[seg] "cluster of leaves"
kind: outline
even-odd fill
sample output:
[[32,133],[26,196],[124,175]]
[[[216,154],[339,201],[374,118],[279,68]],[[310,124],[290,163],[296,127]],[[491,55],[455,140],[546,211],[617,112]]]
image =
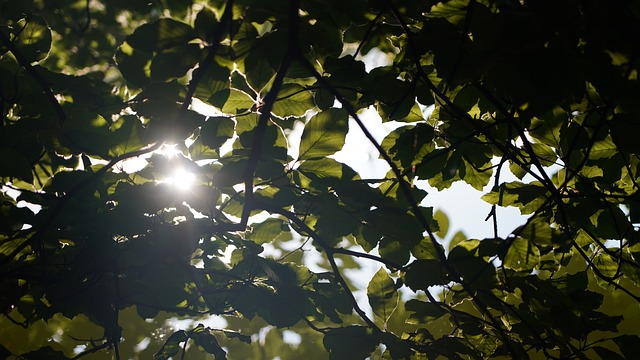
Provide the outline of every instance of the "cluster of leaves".
[[[640,196],[638,192],[640,110],[639,55],[640,8],[635,2],[461,0],[439,1],[244,0],[190,1],[1,0],[0,5],[0,175],[3,181],[0,211],[0,287],[1,333],[22,327],[33,335],[22,340],[1,336],[0,354],[5,357],[63,359],[111,355],[118,359],[148,347],[157,360],[203,350],[217,359],[282,357],[354,359],[377,355],[387,358],[488,358],[497,356],[563,358],[632,358],[639,352],[638,331],[632,324],[640,298]],[[447,217],[425,205],[426,192],[413,184],[420,179],[441,190],[460,180],[479,190],[492,186],[483,199],[494,206],[489,216],[497,230],[496,206],[513,206],[530,217],[505,238],[447,238]],[[383,179],[362,179],[352,168],[330,157],[344,146],[349,121],[371,141],[391,170]],[[365,260],[381,267],[365,287],[371,312],[355,299],[356,286],[344,273]],[[216,315],[226,320],[225,330],[199,325],[158,336],[170,318],[199,318]],[[402,125],[377,144],[361,116],[362,109],[375,109],[383,121]],[[165,180],[176,168],[194,174],[194,184],[186,191],[178,191]],[[389,59],[388,64],[367,70],[362,56],[376,53]],[[297,346],[283,341],[283,328],[304,338]],[[55,336],[43,329],[43,320],[57,326]],[[179,152],[173,157],[162,155],[168,144]],[[288,145],[293,136],[300,136],[297,150]],[[312,257],[317,261],[315,272],[308,269]],[[517,181],[504,181],[505,172]]]

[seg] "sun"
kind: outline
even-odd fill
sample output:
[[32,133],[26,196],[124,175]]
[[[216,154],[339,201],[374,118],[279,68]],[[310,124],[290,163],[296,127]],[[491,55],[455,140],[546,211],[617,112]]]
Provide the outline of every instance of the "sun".
[[189,189],[193,184],[195,180],[195,174],[192,173],[181,168],[177,168],[170,176],[163,180],[163,182],[173,186],[177,189],[184,191]]

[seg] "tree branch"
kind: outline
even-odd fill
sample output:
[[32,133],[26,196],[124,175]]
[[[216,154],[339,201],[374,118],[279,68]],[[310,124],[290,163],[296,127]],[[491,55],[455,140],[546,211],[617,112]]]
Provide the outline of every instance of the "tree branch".
[[265,97],[262,104],[259,108],[260,114],[255,132],[247,166],[244,174],[245,194],[245,202],[241,218],[240,225],[242,229],[246,228],[247,222],[253,207],[253,183],[255,171],[259,160],[262,147],[267,126],[271,116],[271,111],[275,103],[287,72],[292,62],[292,56],[298,46],[299,27],[298,20],[299,0],[292,0],[289,5],[289,22],[288,45],[276,74],[272,85]]
[[371,329],[377,333],[382,333],[382,331],[366,314],[359,306],[349,286],[346,281],[342,276],[334,257],[335,249],[328,245],[328,243],[321,237],[302,220],[297,217],[295,213],[279,208],[270,206],[266,204],[261,204],[261,208],[269,212],[279,214],[283,216],[296,225],[313,238],[316,243],[322,248],[326,255],[336,279],[347,294],[355,311],[365,322]]
[[56,114],[60,125],[62,126],[65,121],[67,116],[60,104],[56,99],[47,82],[37,71],[3,31],[0,31],[0,40],[9,50],[14,56],[18,62],[37,83],[45,95]]

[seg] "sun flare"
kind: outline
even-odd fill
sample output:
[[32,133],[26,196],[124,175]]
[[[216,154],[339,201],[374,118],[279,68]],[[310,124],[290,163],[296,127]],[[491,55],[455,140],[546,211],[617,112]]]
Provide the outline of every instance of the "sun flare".
[[188,190],[192,185],[195,179],[195,174],[192,173],[183,169],[176,169],[173,174],[164,180],[163,182],[171,185],[175,187],[180,190]]

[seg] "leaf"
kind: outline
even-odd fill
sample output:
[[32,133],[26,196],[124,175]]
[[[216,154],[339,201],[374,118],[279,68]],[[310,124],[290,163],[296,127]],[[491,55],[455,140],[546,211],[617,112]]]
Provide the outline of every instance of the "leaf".
[[[247,94],[239,90],[233,89],[228,90],[221,90],[216,93],[220,95],[225,94],[226,98],[222,103],[221,111],[228,114],[236,114],[243,113],[250,109],[255,105],[255,101]],[[217,101],[208,101],[216,106]]]
[[521,238],[517,238],[512,240],[503,261],[503,265],[508,268],[518,271],[530,271],[538,265],[540,261],[540,251],[537,246],[525,239]]
[[163,345],[159,351],[153,355],[154,360],[167,360],[178,353],[182,348],[179,344],[188,340],[188,334],[183,330],[179,330],[170,335]]
[[251,344],[252,341],[251,336],[245,335],[236,331],[234,331],[223,329],[224,330],[220,330],[225,334],[227,338],[233,339],[237,339],[242,342],[247,344]]
[[186,24],[169,18],[163,18],[154,22],[143,25],[137,28],[133,34],[128,37],[126,41],[135,49],[149,53],[156,51],[170,48],[179,45],[186,44],[196,36],[193,28]]
[[501,206],[511,206],[518,207],[522,214],[528,214],[538,210],[538,208],[546,201],[547,191],[539,182],[535,181],[527,184],[519,182],[503,183],[498,189],[494,189],[489,193],[482,196],[483,200],[491,204],[495,204]]
[[447,234],[449,227],[449,220],[446,214],[440,210],[438,210],[433,214],[433,219],[437,222],[438,226],[438,231],[435,233],[441,238],[445,238]]
[[592,348],[601,359],[606,360],[624,360],[625,358],[621,356],[617,353],[616,352],[606,348],[598,346],[596,346]]
[[186,73],[198,63],[201,53],[199,46],[195,44],[183,44],[164,50],[155,55],[151,63],[150,70],[151,79],[154,81],[165,81],[184,76]]
[[215,13],[207,7],[203,7],[200,11],[196,17],[194,24],[194,28],[198,36],[205,41],[210,42],[213,40],[213,35],[218,25],[218,22]]
[[439,243],[437,249],[429,237],[426,237],[421,240],[419,244],[415,245],[411,250],[412,255],[419,259],[438,259],[439,257],[438,252],[444,253],[444,249]]
[[619,335],[621,336],[614,337],[613,340],[616,344],[620,350],[620,351],[626,359],[631,359],[635,357],[640,351],[640,337],[636,335]]
[[272,65],[270,64],[268,56],[272,49],[266,48],[269,44],[261,43],[258,48],[252,50],[244,61],[246,79],[247,81],[255,91],[260,92],[269,82],[276,72]]
[[252,227],[251,233],[247,234],[246,237],[251,240],[252,240],[258,244],[262,244],[275,241],[274,240],[285,231],[288,233],[289,230],[288,223],[281,219],[273,218],[269,218],[262,222],[257,224],[253,224]]
[[231,98],[230,91],[230,78],[231,74],[230,70],[214,61],[209,66],[204,74],[201,74],[203,70],[202,68],[198,68],[193,72],[193,76],[199,78],[200,80],[197,84],[194,94],[195,97],[218,108],[222,109],[227,101]]
[[372,330],[361,326],[349,326],[347,327],[337,328],[328,330],[324,336],[323,343],[325,348],[329,353],[329,358],[338,360],[341,359],[354,359],[352,360],[364,359],[370,356],[380,341],[372,334]]
[[390,277],[384,268],[380,268],[370,281],[367,287],[367,295],[374,314],[385,323],[386,323],[397,306],[399,297],[394,282]]
[[23,157],[21,153],[19,153],[12,149],[6,148],[0,148],[0,158],[3,159],[0,163],[0,177],[5,177],[21,179],[29,183],[33,182],[33,176],[31,167],[29,161]]
[[228,140],[233,137],[234,133],[235,123],[231,118],[225,117],[209,117],[201,127],[200,138],[203,144],[213,149],[218,149]]
[[301,139],[298,159],[303,160],[321,158],[331,155],[343,148],[345,140],[348,126],[348,114],[342,109],[332,108],[317,114],[311,118],[304,128]]
[[143,126],[139,119],[136,116],[126,115],[121,117],[110,126],[110,131],[113,133],[112,138],[113,144],[109,151],[109,155],[117,156],[141,149],[147,144],[143,141],[145,133]]
[[416,260],[408,265],[402,277],[403,280],[406,285],[415,292],[419,290],[427,291],[430,286],[446,284],[449,280],[447,278],[442,265],[439,261],[432,259],[425,260]]
[[448,313],[445,306],[439,303],[424,302],[419,300],[411,299],[405,303],[405,310],[411,313],[406,321],[410,324],[420,325],[427,324],[440,318]]
[[18,358],[29,360],[49,359],[54,360],[67,360],[67,358],[62,351],[58,351],[49,346],[45,346],[35,351],[32,351],[28,353],[23,354]]
[[18,34],[13,40],[13,41],[23,57],[30,63],[44,60],[49,54],[52,42],[51,32],[44,18],[37,16],[31,16],[27,19],[21,19],[15,26],[15,28],[20,30]]
[[125,42],[124,44],[117,49],[115,56],[116,63],[120,72],[130,85],[141,87],[148,83],[150,79],[150,73],[148,65],[153,57],[149,54],[136,49],[135,49]]
[[222,349],[211,328],[205,327],[199,323],[197,327],[189,331],[188,335],[194,342],[198,346],[204,349],[204,351],[210,354],[214,355],[216,360],[226,360],[226,352]]
[[617,260],[610,255],[603,251],[599,251],[595,257],[592,261],[596,269],[603,275],[610,278],[614,278],[617,274],[620,266]]
[[299,117],[305,115],[307,111],[314,107],[313,95],[301,85],[294,83],[288,83],[282,85],[272,109],[272,113],[276,116],[282,118],[291,117],[289,116]]

